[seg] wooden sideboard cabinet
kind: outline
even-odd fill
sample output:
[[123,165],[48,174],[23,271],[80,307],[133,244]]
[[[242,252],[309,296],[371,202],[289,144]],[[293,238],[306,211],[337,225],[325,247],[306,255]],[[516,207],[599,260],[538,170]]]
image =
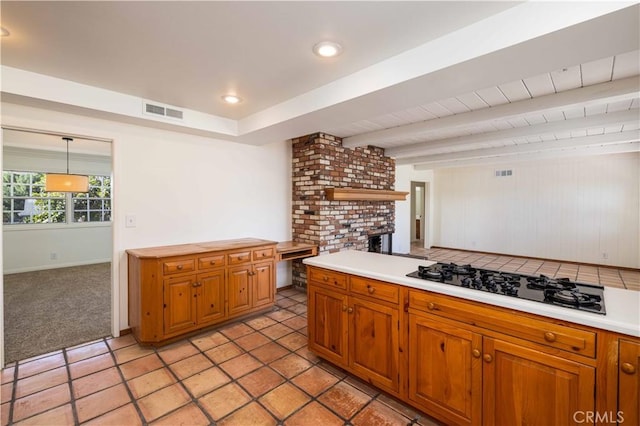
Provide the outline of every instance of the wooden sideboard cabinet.
[[127,250],[129,270],[129,324],[139,343],[158,344],[188,333],[241,316],[269,309],[273,306],[275,299],[275,282],[276,242],[247,238],[243,239]]

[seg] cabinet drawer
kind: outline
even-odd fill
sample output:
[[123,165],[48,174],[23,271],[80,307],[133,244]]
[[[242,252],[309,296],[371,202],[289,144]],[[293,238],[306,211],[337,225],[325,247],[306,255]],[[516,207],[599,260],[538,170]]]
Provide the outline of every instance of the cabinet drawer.
[[198,258],[198,269],[201,270],[214,268],[221,267],[225,265],[225,255],[212,255]]
[[596,337],[596,333],[566,325],[529,317],[511,312],[503,312],[495,308],[480,306],[452,299],[445,296],[410,290],[409,303],[410,308],[437,315],[495,331],[547,346],[594,358]]
[[272,246],[268,248],[261,249],[255,250],[253,252],[253,260],[255,261],[265,259],[273,258],[275,254],[275,250]]
[[163,274],[167,275],[186,272],[190,272],[195,270],[195,259],[184,259],[183,260],[167,261],[163,263]]
[[346,290],[347,286],[347,276],[343,274],[331,271],[320,269],[312,268],[308,268],[308,278],[318,284],[324,285],[333,288],[338,288]]
[[251,260],[251,253],[250,251],[247,251],[243,252],[231,253],[227,255],[228,259],[228,263],[229,265],[233,265],[250,262]]
[[350,278],[350,291],[355,294],[359,294],[386,301],[394,303],[398,303],[399,299],[399,289],[394,285],[360,277],[352,276]]

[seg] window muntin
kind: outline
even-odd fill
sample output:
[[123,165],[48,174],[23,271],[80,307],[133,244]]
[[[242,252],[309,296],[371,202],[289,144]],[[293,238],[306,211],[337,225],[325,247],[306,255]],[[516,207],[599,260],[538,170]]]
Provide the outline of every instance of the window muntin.
[[73,222],[106,222],[111,220],[111,181],[109,176],[89,176],[89,193],[72,193],[73,209]]

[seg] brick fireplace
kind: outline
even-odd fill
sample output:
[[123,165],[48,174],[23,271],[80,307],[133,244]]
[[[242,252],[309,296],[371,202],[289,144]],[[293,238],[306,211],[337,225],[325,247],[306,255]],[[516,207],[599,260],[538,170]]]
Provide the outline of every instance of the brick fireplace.
[[[368,201],[364,200],[332,201],[327,199],[324,190],[328,188],[351,188],[381,190],[393,190],[395,179],[395,160],[384,155],[384,149],[375,147],[360,147],[353,149],[343,147],[341,138],[322,133],[317,133],[292,139],[292,212],[293,240],[318,245],[320,254],[350,249],[369,251],[370,236],[381,236],[379,240],[388,242],[394,230],[395,212],[395,201]],[[304,266],[301,261],[293,261],[293,285],[304,286],[307,281]],[[382,251],[388,250],[381,243]]]

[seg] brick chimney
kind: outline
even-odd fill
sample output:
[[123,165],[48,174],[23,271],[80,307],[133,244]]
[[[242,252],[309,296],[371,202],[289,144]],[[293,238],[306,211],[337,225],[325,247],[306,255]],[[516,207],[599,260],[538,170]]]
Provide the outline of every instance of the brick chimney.
[[[319,246],[319,254],[348,250],[368,250],[369,236],[394,233],[395,205],[394,201],[330,201],[326,199],[324,189],[330,187],[387,190],[393,190],[395,179],[395,160],[384,155],[384,149],[375,147],[360,147],[353,149],[343,147],[341,138],[321,133],[314,134],[292,139],[292,220],[294,241],[311,243]],[[304,266],[301,261],[293,261],[293,284],[297,286],[306,286],[306,275]]]

